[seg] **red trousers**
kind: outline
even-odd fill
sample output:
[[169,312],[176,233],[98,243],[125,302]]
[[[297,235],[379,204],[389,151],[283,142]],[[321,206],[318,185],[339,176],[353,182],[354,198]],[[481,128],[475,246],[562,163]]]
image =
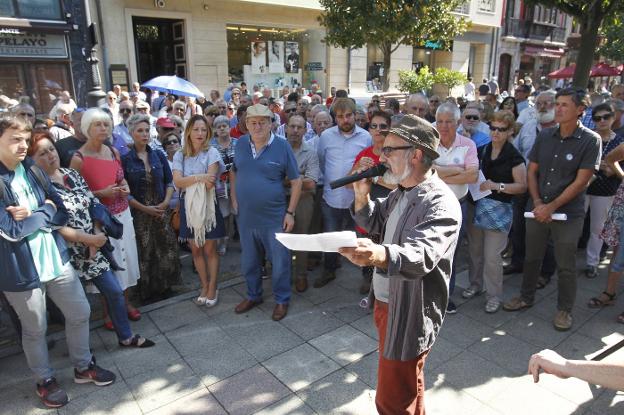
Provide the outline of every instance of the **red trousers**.
[[423,368],[428,351],[424,352],[416,358],[408,361],[392,360],[383,358],[383,349],[386,333],[388,310],[388,304],[376,300],[374,307],[374,319],[379,335],[379,358],[377,388],[375,401],[377,409],[380,415],[424,415],[424,393],[425,385]]

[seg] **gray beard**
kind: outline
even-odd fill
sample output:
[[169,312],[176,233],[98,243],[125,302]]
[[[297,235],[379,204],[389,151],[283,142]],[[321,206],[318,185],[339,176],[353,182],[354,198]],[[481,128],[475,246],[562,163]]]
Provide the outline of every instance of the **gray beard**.
[[555,113],[554,109],[544,113],[540,112],[538,112],[537,117],[539,123],[542,124],[547,124],[553,122],[555,118]]
[[391,172],[391,170],[386,171],[382,178],[385,183],[392,185],[397,185],[399,184],[411,175],[412,171],[412,166],[408,163],[404,171],[401,175],[397,175]]

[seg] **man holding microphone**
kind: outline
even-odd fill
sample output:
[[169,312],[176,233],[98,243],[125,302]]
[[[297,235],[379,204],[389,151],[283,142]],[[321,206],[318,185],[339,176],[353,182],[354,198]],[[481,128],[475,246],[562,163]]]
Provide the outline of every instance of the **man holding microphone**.
[[379,333],[379,359],[376,404],[379,414],[424,414],[424,376],[423,371],[425,359],[436,338],[443,321],[449,297],[449,283],[453,258],[461,224],[461,211],[457,198],[432,168],[433,162],[438,156],[439,134],[428,121],[413,115],[406,115],[397,126],[390,129],[385,139],[380,160],[389,168],[382,178],[384,182],[398,185],[397,189],[391,192],[387,199],[370,200],[371,179],[363,179],[354,183],[355,198],[351,211],[356,223],[372,235],[378,235],[382,243],[377,245],[369,239],[359,239],[357,248],[341,248],[339,252],[357,266],[375,266],[369,304],[374,304],[374,320]]

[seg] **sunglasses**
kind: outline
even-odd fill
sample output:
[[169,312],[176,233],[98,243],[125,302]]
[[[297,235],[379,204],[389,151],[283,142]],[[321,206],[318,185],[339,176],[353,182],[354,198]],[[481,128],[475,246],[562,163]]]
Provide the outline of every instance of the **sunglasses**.
[[463,117],[467,120],[477,121],[481,118],[479,116],[475,115],[466,115]]
[[509,128],[501,127],[489,126],[490,131],[495,132],[505,132],[509,130]]
[[383,130],[387,130],[389,125],[381,123],[383,124],[380,124],[372,123],[369,125],[369,129],[372,129],[377,130],[375,129]]
[[24,117],[29,117],[34,118],[35,116],[35,115],[31,113],[22,112],[17,115]]
[[132,113],[132,110],[130,109],[120,109],[119,112],[120,113],[124,114],[125,113]]
[[604,121],[608,120],[613,117],[613,113],[609,113],[601,116],[599,115],[593,115],[592,118],[593,121],[596,122]]
[[178,144],[180,143],[179,140],[175,139],[177,140],[170,140],[165,142],[164,145],[164,146],[168,146],[174,144]]
[[415,146],[398,146],[394,147],[390,146],[385,146],[387,147],[383,147],[381,150],[384,156],[388,157],[393,151],[398,150],[404,150],[413,148]]
[[284,110],[285,113],[290,113],[295,112],[298,110],[295,108],[290,109]]

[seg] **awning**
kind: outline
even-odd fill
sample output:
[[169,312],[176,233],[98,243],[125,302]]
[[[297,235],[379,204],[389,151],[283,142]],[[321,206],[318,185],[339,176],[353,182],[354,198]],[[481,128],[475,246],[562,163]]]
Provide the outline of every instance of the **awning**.
[[561,48],[552,48],[532,46],[524,46],[524,54],[532,56],[546,57],[551,58],[560,58],[565,54],[565,50]]

